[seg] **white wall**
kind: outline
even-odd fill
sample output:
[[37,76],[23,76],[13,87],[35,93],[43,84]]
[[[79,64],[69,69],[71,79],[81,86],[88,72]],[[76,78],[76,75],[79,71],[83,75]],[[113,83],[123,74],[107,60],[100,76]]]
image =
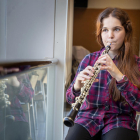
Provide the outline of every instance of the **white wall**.
[[99,8],[100,9],[108,7],[117,7],[125,9],[140,9],[140,0],[88,0],[88,8]]
[[6,59],[9,60],[38,59],[43,59],[46,57],[53,58],[54,34],[54,20],[55,4],[55,0],[7,0],[7,36]]

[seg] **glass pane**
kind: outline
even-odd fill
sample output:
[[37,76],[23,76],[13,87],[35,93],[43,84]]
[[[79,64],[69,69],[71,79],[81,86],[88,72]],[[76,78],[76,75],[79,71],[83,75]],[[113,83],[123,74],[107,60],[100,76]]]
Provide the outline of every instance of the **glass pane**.
[[41,68],[43,69],[32,70],[28,72],[11,76],[7,77],[9,78],[0,79],[0,140],[45,140],[46,138],[46,117],[47,89],[47,74],[48,68]]

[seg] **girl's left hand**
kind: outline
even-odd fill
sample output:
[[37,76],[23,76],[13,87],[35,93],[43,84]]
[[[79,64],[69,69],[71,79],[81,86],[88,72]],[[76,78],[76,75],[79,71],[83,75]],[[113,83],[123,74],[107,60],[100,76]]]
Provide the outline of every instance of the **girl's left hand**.
[[118,81],[120,81],[121,80],[123,75],[114,63],[108,54],[106,54],[101,56],[100,56],[96,62],[97,63],[101,63],[101,68],[99,69],[103,70],[107,70],[113,78],[114,78]]

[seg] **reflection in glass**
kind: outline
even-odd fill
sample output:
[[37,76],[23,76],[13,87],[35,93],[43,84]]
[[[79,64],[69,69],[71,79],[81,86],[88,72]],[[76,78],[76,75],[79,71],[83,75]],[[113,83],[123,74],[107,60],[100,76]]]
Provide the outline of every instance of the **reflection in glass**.
[[[9,100],[11,103],[11,105],[10,106],[5,108],[6,111],[2,113],[5,113],[4,116],[10,115],[14,116],[15,119],[12,121],[4,122],[2,123],[6,123],[6,127],[5,124],[1,125],[2,126],[3,126],[1,133],[5,133],[5,139],[8,140],[27,140],[29,136],[29,125],[27,120],[23,111],[23,109],[20,102],[27,103],[31,102],[32,97],[33,99],[34,92],[33,90],[27,74],[23,74],[19,76],[13,76],[7,79],[6,84],[7,88],[5,89],[5,93],[9,95]],[[1,140],[3,139],[2,135],[1,137]],[[10,118],[8,119],[10,120]]]
[[[43,68],[45,69],[40,69],[20,74],[9,76],[8,78],[0,80],[0,140],[42,140],[46,139],[45,132],[46,134],[46,110],[47,84],[47,68]],[[7,105],[4,104],[7,102]]]

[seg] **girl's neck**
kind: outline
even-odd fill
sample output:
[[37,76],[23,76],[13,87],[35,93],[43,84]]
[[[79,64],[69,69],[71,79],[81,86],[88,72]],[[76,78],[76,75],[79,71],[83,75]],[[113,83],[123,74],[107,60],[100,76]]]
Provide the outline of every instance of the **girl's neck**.
[[108,54],[111,58],[112,60],[117,54],[117,52],[111,51],[109,51]]

